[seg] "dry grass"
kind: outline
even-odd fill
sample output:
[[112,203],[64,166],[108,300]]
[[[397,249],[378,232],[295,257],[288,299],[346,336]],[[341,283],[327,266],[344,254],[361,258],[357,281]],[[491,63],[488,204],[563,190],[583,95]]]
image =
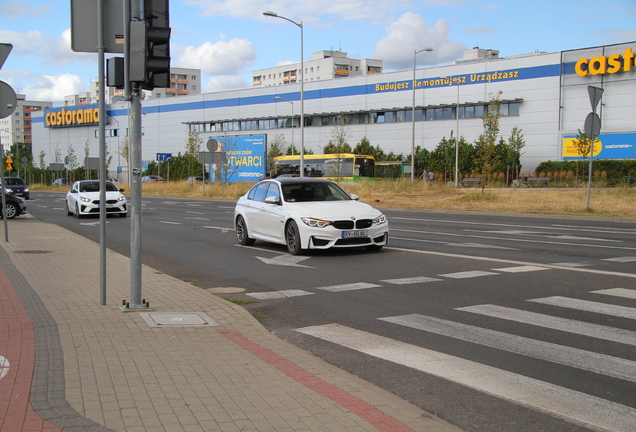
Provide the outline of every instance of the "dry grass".
[[[485,189],[482,194],[482,188],[456,188],[443,185],[431,185],[420,181],[412,184],[408,181],[377,181],[355,184],[341,183],[346,192],[358,194],[361,200],[377,207],[441,210],[525,213],[598,216],[605,217],[636,218],[636,188],[621,187],[592,189],[590,203],[591,210],[587,212],[587,188],[519,188]],[[197,184],[192,185],[185,182],[168,182],[162,183],[143,184],[143,194],[147,196],[160,196],[236,200],[254,184],[244,183],[236,183],[225,186],[214,184],[205,185]],[[40,186],[35,184],[30,187],[31,191],[47,190],[68,191],[67,187]]]

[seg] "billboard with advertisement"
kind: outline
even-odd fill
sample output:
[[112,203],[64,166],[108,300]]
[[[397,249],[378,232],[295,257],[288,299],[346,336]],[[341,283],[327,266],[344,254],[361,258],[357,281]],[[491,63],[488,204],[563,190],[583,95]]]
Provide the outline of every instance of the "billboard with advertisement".
[[[626,133],[604,134],[601,133],[595,141],[593,157],[596,159],[632,159],[636,158],[636,133]],[[579,153],[575,144],[577,137],[576,135],[563,135],[562,152],[563,160],[580,160],[585,159]],[[589,159],[589,153],[584,156]]]
[[226,164],[212,164],[210,171],[215,180],[229,183],[240,182],[257,182],[265,177],[266,167],[266,135],[250,135],[246,136],[210,136],[208,140],[213,140],[217,143],[216,148],[210,150],[226,153]]

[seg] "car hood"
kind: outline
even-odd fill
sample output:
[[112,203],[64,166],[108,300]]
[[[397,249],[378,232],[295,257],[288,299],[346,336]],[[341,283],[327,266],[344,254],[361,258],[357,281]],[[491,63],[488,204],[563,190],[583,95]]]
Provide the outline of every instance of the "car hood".
[[[77,195],[88,198],[92,200],[96,200],[100,199],[100,192],[81,192]],[[124,196],[118,191],[107,191],[106,194],[106,199],[116,199],[122,196]]]
[[313,217],[328,220],[334,220],[349,219],[354,216],[357,219],[372,219],[382,215],[380,211],[365,203],[353,200],[345,200],[341,201],[309,202],[286,203],[289,210],[301,216]]

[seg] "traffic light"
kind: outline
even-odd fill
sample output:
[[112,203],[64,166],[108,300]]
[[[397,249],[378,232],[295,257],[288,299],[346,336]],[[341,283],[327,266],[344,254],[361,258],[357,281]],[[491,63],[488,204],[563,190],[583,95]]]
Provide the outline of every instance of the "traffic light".
[[169,47],[171,30],[169,26],[169,0],[143,0],[142,21],[132,21],[130,29],[131,38],[130,81],[141,82],[144,89],[151,90],[157,87],[170,88],[170,51]]

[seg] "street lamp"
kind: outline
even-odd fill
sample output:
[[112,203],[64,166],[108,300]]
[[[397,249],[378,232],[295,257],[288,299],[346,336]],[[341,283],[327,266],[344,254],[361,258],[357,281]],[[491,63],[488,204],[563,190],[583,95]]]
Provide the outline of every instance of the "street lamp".
[[417,54],[424,51],[429,52],[433,51],[433,48],[428,47],[418,51],[414,49],[413,75],[412,88],[413,86],[412,99],[412,128],[411,163],[411,182],[414,183],[415,159],[415,91],[416,87],[415,84],[416,76],[415,78],[416,70],[416,58]]
[[288,18],[281,16],[274,12],[270,11],[264,11],[263,15],[271,17],[280,18],[292,23],[300,28],[300,54],[301,58],[300,75],[301,82],[300,101],[300,119],[301,137],[300,160],[300,177],[304,177],[304,62],[303,58],[304,54],[303,49],[303,22],[298,23]]
[[278,100],[285,101],[290,103],[292,107],[292,119],[291,123],[292,131],[292,156],[294,153],[294,129],[293,131],[294,125],[294,114],[293,101],[288,100],[278,96],[276,96],[275,99]]
[[456,130],[456,134],[455,169],[455,187],[458,188],[459,182],[458,184],[459,168],[459,121],[460,115],[459,92],[460,79],[455,80],[451,77],[441,77],[443,78],[451,80],[451,84],[456,84],[457,86],[456,114],[456,123],[457,121]]

